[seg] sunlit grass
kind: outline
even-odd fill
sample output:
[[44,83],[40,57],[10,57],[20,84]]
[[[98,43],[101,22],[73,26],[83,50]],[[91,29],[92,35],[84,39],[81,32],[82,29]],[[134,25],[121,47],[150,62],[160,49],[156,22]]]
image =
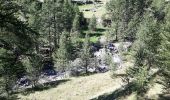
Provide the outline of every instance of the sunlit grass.
[[95,37],[91,37],[90,40],[90,41],[94,43],[98,42],[99,38],[100,37],[93,36]]
[[80,11],[84,10],[85,9],[89,9],[94,7],[94,4],[85,4],[87,5],[83,5],[79,6]]
[[85,34],[88,33],[90,37],[90,42],[97,43],[95,42],[99,42],[98,41],[100,37],[100,36],[104,35],[107,29],[107,28],[99,26],[97,26],[96,30],[92,31],[86,30],[84,30],[82,34],[83,36],[83,38],[79,39],[82,43],[84,40]]
[[[108,0],[102,0],[100,1],[104,4],[95,4],[97,5],[92,4],[88,4],[79,6],[80,11],[83,12],[85,18],[90,18],[94,15],[93,14],[98,18],[101,18],[104,13],[105,15],[106,11],[105,5]],[[96,12],[94,12],[90,9],[92,9],[95,8],[96,10]],[[89,11],[83,11],[85,10],[91,10]]]
[[46,90],[42,91],[38,91],[25,96],[24,95],[20,95],[18,96],[22,99],[19,100],[88,100],[92,98],[102,94],[105,93],[113,91],[118,88],[121,87],[121,79],[113,79],[110,77],[111,73],[112,72],[106,72],[108,73],[104,73],[87,76],[74,78],[71,78],[71,80],[65,83],[59,85],[53,88]]
[[[92,36],[94,37],[90,37],[90,42],[93,43],[97,43],[99,38],[100,37]],[[85,40],[85,38],[80,38],[79,40],[80,42],[84,42]]]

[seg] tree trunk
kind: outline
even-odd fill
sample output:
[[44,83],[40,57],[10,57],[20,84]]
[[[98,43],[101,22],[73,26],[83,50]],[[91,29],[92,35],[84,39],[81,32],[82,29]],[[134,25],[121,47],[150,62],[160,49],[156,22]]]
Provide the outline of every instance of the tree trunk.
[[115,33],[116,37],[116,41],[118,41],[118,21],[116,24]]
[[[49,27],[48,34],[49,35],[48,37],[49,41],[48,39],[50,46],[51,44],[51,24],[50,26],[51,22],[49,22],[49,26],[48,29]],[[49,16],[50,18],[50,15]]]
[[56,22],[55,23],[56,20],[55,11],[53,16],[54,20],[54,24],[53,22],[54,26],[54,49],[56,49],[58,44],[57,41],[57,37],[56,39],[57,35]]
[[85,63],[86,73],[87,75],[88,73],[88,61],[87,60],[89,59],[86,59]]

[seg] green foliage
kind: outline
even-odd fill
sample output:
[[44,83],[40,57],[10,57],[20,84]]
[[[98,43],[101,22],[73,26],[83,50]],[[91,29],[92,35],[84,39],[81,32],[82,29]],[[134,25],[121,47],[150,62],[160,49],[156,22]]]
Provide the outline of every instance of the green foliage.
[[106,31],[108,32],[104,32],[106,33],[104,34],[106,38],[107,44],[113,40],[113,36],[112,31]]
[[110,14],[112,22],[112,27],[114,30],[116,36],[117,36],[116,40],[122,40],[126,39],[124,38],[135,39],[135,35],[140,22],[141,22],[144,12],[145,14],[145,9],[149,7],[147,6],[150,5],[149,0],[112,0],[108,2],[106,6],[107,9]]
[[159,48],[159,55],[157,56],[158,60],[158,64],[161,70],[162,70],[163,80],[163,84],[166,88],[166,91],[169,92],[170,88],[170,80],[169,82],[170,74],[170,33],[169,35],[170,31],[169,29],[170,23],[169,19],[170,17],[170,13],[169,4],[167,4],[165,8],[166,15],[165,19],[165,23],[163,26],[162,24],[163,30],[161,34],[162,41],[161,42],[161,46]]
[[144,92],[147,88],[147,83],[149,82],[148,79],[149,75],[148,74],[147,67],[141,66],[139,69],[138,73],[136,73],[134,78],[135,78],[134,82],[138,92],[140,93]]
[[5,91],[9,94],[11,91],[17,79],[21,74],[25,73],[25,67],[21,60],[22,60],[22,57],[27,57],[31,56],[32,52],[35,52],[35,46],[37,41],[38,35],[38,33],[32,28],[30,28],[28,24],[26,22],[20,21],[22,20],[20,17],[20,11],[22,7],[13,1],[11,1],[1,0],[0,3],[0,27],[0,60],[1,74],[1,78],[4,79],[3,82],[5,86],[4,87]]
[[[53,0],[49,1],[50,0],[46,1],[42,4],[41,17],[42,15],[42,26],[43,28],[41,29],[43,34],[45,34],[43,38],[47,38],[49,42],[47,43],[51,44],[54,43],[54,49],[57,49],[59,45],[61,33],[65,30],[68,30],[66,31],[70,32],[72,28],[73,22],[74,19],[77,12],[77,9],[73,9],[76,8],[68,1],[70,0],[63,0],[65,1],[57,0]],[[77,23],[75,20],[74,23],[78,24]]]
[[79,14],[76,14],[76,15],[73,22],[72,28],[72,32],[79,32],[80,30],[80,18]]
[[83,63],[83,67],[87,68],[86,69],[86,73],[87,73],[87,69],[90,61],[91,56],[90,51],[90,39],[88,33],[86,33],[85,39],[83,44],[83,48],[82,51],[81,56]]
[[[85,67],[87,72],[90,62],[91,55],[90,50],[90,41],[95,42],[98,40],[98,37],[94,36],[90,38],[88,33],[86,33],[81,53],[79,52],[80,46],[80,35],[82,28],[82,26],[86,24],[82,13],[79,12],[78,6],[74,5],[68,0],[44,0],[44,3],[37,0],[1,0],[0,3],[0,83],[0,87],[8,93],[10,93],[17,79],[21,75],[26,74],[33,81],[34,87],[37,83],[38,79],[43,66],[43,61],[44,57],[39,53],[39,48],[45,44],[49,46],[51,50],[50,52],[54,53],[54,59],[59,70],[60,69],[66,69],[69,65],[69,61],[74,60],[78,54],[81,54],[81,58],[83,62],[83,67]],[[168,90],[170,87],[170,36],[170,11],[169,4],[164,1],[158,0],[110,0],[106,6],[108,11],[109,18],[111,18],[112,25],[110,30],[105,34],[108,43],[113,40],[116,35],[115,40],[123,41],[127,38],[132,38],[135,42],[134,53],[135,51],[135,66],[127,71],[128,77],[134,78],[134,81],[138,92],[141,92],[145,90],[147,86],[150,69],[155,68],[155,67],[162,71],[162,74],[164,78],[164,84]],[[91,19],[88,27],[90,31],[99,31],[101,30],[96,30],[97,22],[96,16],[94,14]],[[106,64],[115,70],[115,64],[113,63],[111,55],[106,55]],[[123,44],[119,46],[123,48]],[[96,60],[94,65],[96,66]]]
[[114,71],[116,70],[116,65],[113,60],[113,55],[111,54],[107,54],[105,55],[106,61],[106,65],[108,65],[111,70]]
[[63,6],[63,16],[64,24],[64,28],[68,30],[66,31],[70,31],[72,27],[72,24],[76,14],[74,10],[74,6],[70,3],[70,0],[65,0]]
[[29,58],[30,65],[32,66],[28,67],[27,68],[27,73],[29,74],[27,74],[33,83],[34,88],[36,85],[37,85],[39,77],[41,73],[43,65],[43,60],[42,55],[35,54],[33,55]]
[[57,63],[57,67],[60,69],[64,69],[68,67],[68,62],[70,55],[69,54],[69,50],[68,52],[69,48],[69,43],[70,43],[67,38],[69,34],[68,32],[63,32],[60,39],[59,49],[56,51],[55,58],[53,59],[55,59]]
[[97,23],[97,19],[96,18],[94,14],[90,20],[89,26],[88,27],[90,31],[95,31]]
[[[111,20],[113,21],[112,28],[114,28],[116,36],[120,37],[119,38],[119,40],[123,38],[124,37],[123,33],[121,29],[124,29],[122,28],[121,28],[123,24],[122,20],[124,16],[123,15],[123,11],[125,12],[127,12],[123,10],[126,10],[125,7],[126,1],[124,0],[111,0],[111,1],[107,3],[106,7],[107,9],[111,14],[110,17],[111,15]],[[116,27],[113,27],[114,26]]]
[[[148,73],[151,71],[149,70],[156,67],[159,68],[160,66],[159,62],[160,46],[162,45],[163,39],[161,36],[162,32],[164,32],[162,27],[164,27],[162,21],[165,19],[159,18],[157,17],[160,15],[155,15],[154,11],[156,13],[161,5],[155,5],[155,3],[156,1],[151,4],[150,2],[146,0],[140,2],[146,2],[144,3],[145,7],[149,8],[151,9],[144,12],[141,12],[142,8],[141,5],[136,7],[139,11],[138,14],[141,15],[142,13],[143,18],[137,28],[136,39],[134,49],[136,53],[135,56],[135,66],[127,71],[128,75],[129,76],[135,79],[135,82],[139,93],[144,91],[147,87],[148,79]],[[161,9],[159,12],[163,12]],[[146,4],[145,3],[148,2],[148,5]],[[163,49],[164,47],[160,48]],[[151,8],[153,7],[154,9]]]

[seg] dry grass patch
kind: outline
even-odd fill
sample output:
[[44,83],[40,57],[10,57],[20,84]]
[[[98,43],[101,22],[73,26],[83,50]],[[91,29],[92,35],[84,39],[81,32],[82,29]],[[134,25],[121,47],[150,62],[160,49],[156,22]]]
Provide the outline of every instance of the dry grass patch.
[[82,77],[72,78],[70,79],[72,80],[67,82],[50,89],[42,91],[38,91],[25,96],[21,95],[18,96],[22,99],[20,100],[88,100],[91,98],[95,97],[104,93],[112,92],[118,88],[120,88],[122,83],[121,79],[112,79],[111,76],[111,72],[106,72],[108,73],[102,73],[88,76]]
[[153,86],[151,86],[149,90],[146,94],[146,98],[147,97],[150,99],[154,100],[158,100],[159,96],[159,94],[162,94],[163,92],[163,88],[164,88],[161,84],[155,83],[154,82]]

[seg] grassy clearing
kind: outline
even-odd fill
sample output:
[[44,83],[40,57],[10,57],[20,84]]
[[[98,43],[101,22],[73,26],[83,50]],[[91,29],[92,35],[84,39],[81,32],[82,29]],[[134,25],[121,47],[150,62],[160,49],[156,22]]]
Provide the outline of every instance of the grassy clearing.
[[[31,93],[27,95],[19,95],[20,100],[89,100],[89,99],[97,97],[106,93],[108,94],[123,86],[124,84],[120,77],[114,78],[113,78],[110,76],[114,73],[110,72],[106,72],[108,73],[93,74],[95,75],[77,77],[69,78],[69,81],[62,83],[57,85],[52,88],[47,89],[42,91],[37,91],[33,93]],[[95,11],[97,12],[87,11],[83,11],[85,17],[87,18],[91,18],[92,15],[95,14],[97,18],[101,18],[102,15],[106,12],[105,8],[105,4],[107,0],[100,0],[105,3],[102,6]],[[120,70],[115,72],[115,74],[125,74],[127,68],[133,66],[133,59],[131,55],[129,54],[125,54],[125,60],[123,66],[124,68]],[[90,34],[90,41],[95,43],[96,42],[97,42],[99,37],[105,33],[107,29],[97,26],[98,29]],[[147,96],[152,98],[153,97],[157,97],[157,95],[161,93],[162,89],[162,88],[160,85],[156,84],[152,86],[147,93]],[[136,98],[136,94],[135,92],[130,95],[126,97],[124,97],[120,100],[137,100]],[[90,9],[94,8],[94,5],[92,4],[88,5],[79,6],[81,12],[84,9]],[[88,30],[86,30],[82,32],[87,34]],[[84,38],[81,38],[80,41],[84,41]]]
[[[84,14],[85,18],[91,18],[93,14],[98,18],[101,18],[103,14],[107,13],[106,12],[105,5],[107,1],[110,1],[108,0],[100,0],[102,4],[95,4],[97,5],[92,4],[88,4],[79,6],[80,12],[81,10]],[[86,9],[94,9],[92,8],[96,8],[96,12],[90,11],[83,11]]]
[[[95,36],[91,37],[90,38],[90,42],[95,43],[97,43],[99,39],[99,37]],[[85,38],[80,38],[79,40],[80,42],[84,42]]]
[[[72,77],[68,79],[68,81],[63,82],[60,84],[55,85],[51,88],[46,89],[42,91],[37,91],[33,93],[31,93],[27,95],[19,95],[20,100],[88,100],[106,94],[106,95],[112,93],[116,90],[122,87],[126,83],[123,83],[121,78],[119,77],[112,77],[113,73],[112,71],[105,73],[101,73],[88,76]],[[158,94],[161,94],[162,92],[162,86],[158,84],[154,83],[156,84],[151,85],[149,90],[147,91],[146,96],[155,100],[158,98]],[[115,72],[115,74],[117,74],[121,75],[126,73],[126,69],[130,66],[133,66],[133,64],[130,60],[130,62],[126,61],[125,63],[124,61],[123,68],[120,70]],[[120,97],[120,99],[118,100],[136,100],[137,96],[135,92],[133,92],[133,93],[124,97],[125,96]]]
[[98,42],[99,38],[100,37],[92,36],[94,37],[90,37],[90,41],[94,43]]
[[132,93],[129,97],[128,95],[125,99],[124,97],[124,100],[137,100],[137,93],[136,92]]
[[[69,80],[65,82],[60,83],[62,84],[55,85],[51,88],[46,89],[42,91],[37,91],[33,93],[31,93],[27,95],[19,95],[20,100],[88,100],[97,97],[106,93],[111,93],[124,85],[121,78],[119,77],[112,77],[113,73],[112,71],[109,72],[96,74],[88,76],[73,77],[69,78]],[[127,69],[129,65],[130,67],[132,63],[128,62],[127,62],[122,65],[124,66],[122,70],[115,72],[118,74],[124,74],[126,71],[126,67]]]
[[25,96],[23,95],[19,95],[20,99],[21,100],[88,100],[94,97],[102,94],[105,93],[113,91],[120,87],[121,87],[122,82],[120,78],[113,79],[110,77],[111,73],[112,72],[106,72],[108,73],[94,74],[96,75],[87,76],[83,77],[71,78],[71,80],[65,83],[59,85],[53,88],[46,90],[42,91],[38,91]]
[[98,27],[95,31],[89,32],[89,30],[84,30],[82,34],[83,39],[82,37],[80,40],[82,43],[84,40],[85,34],[88,33],[89,33],[90,38],[90,42],[94,43],[98,42],[98,41],[100,37],[100,36],[104,35],[107,29],[108,28],[100,27],[101,28]]
[[79,6],[80,11],[84,10],[85,9],[90,9],[96,6],[93,5],[95,4],[85,4],[87,5],[83,5]]
[[152,85],[148,91],[147,90],[146,96],[151,99],[154,100],[158,100],[159,96],[159,94],[162,94],[163,92],[163,86],[161,84],[155,83],[154,82],[153,87]]
[[[150,86],[149,90],[146,92],[145,97],[146,97],[150,100],[159,100],[159,95],[163,93],[163,86],[161,84],[155,83],[151,86]],[[130,95],[123,98],[122,100],[137,100],[137,93],[135,92]]]
[[[80,11],[82,11],[85,17],[86,18],[90,18],[94,15],[93,14],[98,18],[101,18],[103,14],[107,13],[106,12],[105,5],[108,0],[101,0],[101,3],[103,4],[95,4],[97,5],[92,4],[88,4],[79,6]],[[85,36],[85,33],[89,33],[89,36],[90,34],[90,41],[94,43],[98,42],[98,40],[100,36],[105,34],[106,30],[108,30],[108,28],[106,28],[98,24],[97,27],[97,29],[95,31],[91,32],[90,33],[89,32],[89,30],[83,30],[83,35],[82,33],[83,37]],[[93,8],[97,8],[96,11],[96,12],[91,11],[91,8],[92,10]],[[83,39],[85,38],[81,38],[80,41],[82,42],[85,40]],[[86,9],[90,10],[90,11],[83,11]],[[100,6],[101,7],[96,7],[96,6]]]
[[88,5],[83,5],[79,6],[80,11],[83,12],[85,18],[91,18],[94,13],[91,11],[84,11],[82,10],[88,9],[89,9],[89,10],[94,8],[95,7],[94,4],[86,4]]

